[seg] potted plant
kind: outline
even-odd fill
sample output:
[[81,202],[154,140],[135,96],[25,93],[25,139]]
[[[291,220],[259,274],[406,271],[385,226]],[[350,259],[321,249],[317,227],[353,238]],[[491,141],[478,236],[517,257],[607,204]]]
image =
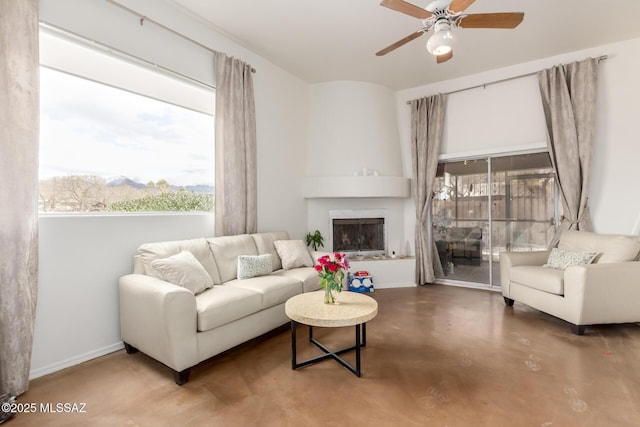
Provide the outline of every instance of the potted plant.
[[320,231],[319,230],[315,230],[313,234],[310,232],[307,233],[306,238],[306,242],[307,246],[311,246],[315,252],[319,247],[324,247],[324,243],[323,245],[324,240],[322,235]]

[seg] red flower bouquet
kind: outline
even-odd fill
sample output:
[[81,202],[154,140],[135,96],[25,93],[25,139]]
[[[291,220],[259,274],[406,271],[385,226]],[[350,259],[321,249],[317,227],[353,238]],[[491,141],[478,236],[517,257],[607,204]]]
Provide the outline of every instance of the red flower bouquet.
[[332,304],[336,303],[336,298],[335,293],[341,292],[346,271],[348,271],[350,267],[348,260],[345,254],[335,252],[332,257],[328,255],[318,258],[318,264],[314,266],[321,279],[319,285],[325,289],[325,304]]

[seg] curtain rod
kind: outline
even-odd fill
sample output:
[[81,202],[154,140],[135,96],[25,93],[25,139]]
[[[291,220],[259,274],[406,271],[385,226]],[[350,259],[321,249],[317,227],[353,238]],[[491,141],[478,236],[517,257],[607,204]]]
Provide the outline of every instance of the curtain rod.
[[[139,22],[142,27],[145,21],[149,22],[190,42],[212,53],[219,53],[218,51],[214,50],[203,44],[158,22],[134,10],[129,8],[118,2],[114,0],[107,0],[105,1],[129,13],[134,15],[139,18]],[[251,67],[251,72],[256,73],[255,68]]]
[[[497,80],[461,89],[456,90],[444,93],[447,95],[457,93],[465,91],[482,87],[483,88],[490,85],[501,83],[513,80],[530,76],[537,74],[539,72],[533,72]],[[607,59],[608,57],[607,55],[603,55],[596,58],[598,63],[602,61]],[[413,101],[407,101],[406,104],[409,105]]]

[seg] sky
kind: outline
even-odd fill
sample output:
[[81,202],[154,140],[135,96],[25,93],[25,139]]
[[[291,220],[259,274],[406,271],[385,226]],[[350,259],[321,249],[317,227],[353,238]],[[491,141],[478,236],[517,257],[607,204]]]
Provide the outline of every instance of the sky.
[[144,184],[164,179],[171,185],[214,185],[214,120],[213,116],[191,110],[47,68],[41,66],[40,179],[70,175],[96,175],[107,179],[123,176]]

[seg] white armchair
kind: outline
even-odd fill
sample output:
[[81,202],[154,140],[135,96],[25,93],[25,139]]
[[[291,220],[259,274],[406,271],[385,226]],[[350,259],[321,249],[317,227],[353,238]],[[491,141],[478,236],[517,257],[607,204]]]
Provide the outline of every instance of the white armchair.
[[591,263],[569,266],[564,269],[542,267],[549,261],[550,251],[522,252],[503,252],[500,256],[500,277],[505,305],[512,306],[516,301],[565,320],[571,324],[571,329],[574,334],[583,335],[586,325],[636,322],[640,322],[640,263],[638,259],[640,248],[640,236],[608,235],[577,231],[566,231],[562,236],[557,249],[568,251],[597,253]]

